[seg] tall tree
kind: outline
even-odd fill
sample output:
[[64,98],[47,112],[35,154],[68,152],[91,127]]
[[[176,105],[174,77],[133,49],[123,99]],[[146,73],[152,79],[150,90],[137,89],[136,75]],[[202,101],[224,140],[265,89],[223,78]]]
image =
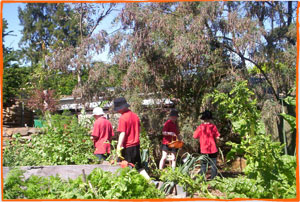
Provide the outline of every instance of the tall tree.
[[5,37],[9,35],[14,31],[7,31],[8,25],[8,24],[6,19],[3,19],[2,30],[2,42],[3,40],[2,47],[4,52],[6,49],[5,45],[4,47]]
[[86,31],[83,27],[80,31],[77,17],[69,4],[45,3],[27,3],[24,9],[19,8],[19,17],[21,24],[23,27],[22,33],[22,37],[19,43],[23,46],[23,50],[28,59],[32,64],[36,64],[39,62],[44,60],[46,55],[54,51],[56,47],[61,47],[76,46],[79,42],[80,38],[79,37],[80,34],[87,35]]
[[[279,101],[279,94],[287,95],[290,89],[294,86],[296,69],[296,13],[297,2],[225,2],[225,8],[228,12],[228,19],[224,18],[220,31],[224,34],[218,42],[226,48],[230,53],[234,55],[241,64],[241,67],[245,70],[250,66],[245,64],[247,63],[259,69],[259,72],[266,81],[267,85],[271,90],[274,100]],[[248,35],[255,30],[256,35]],[[244,77],[246,78],[250,75],[244,74]],[[265,93],[260,95],[264,97]]]
[[[115,61],[123,68],[127,70],[127,78],[124,82],[124,86],[132,86],[139,87],[139,91],[159,92],[165,96],[174,96],[180,98],[185,103],[200,105],[202,95],[211,88],[221,82],[222,76],[226,76],[230,79],[233,75],[249,80],[248,70],[249,66],[256,66],[265,80],[275,100],[279,101],[279,93],[287,94],[290,88],[294,85],[295,77],[296,48],[294,42],[296,38],[295,19],[296,3],[282,2],[184,2],[180,3],[167,3],[163,4],[151,3],[129,4],[124,8],[119,17],[123,30],[116,34],[110,39],[111,51],[115,56]],[[268,66],[269,71],[265,73],[264,66]]]
[[21,87],[22,88],[28,80],[28,76],[30,71],[30,68],[20,67],[18,62],[19,60],[19,53],[11,48],[4,45],[5,37],[10,36],[8,35],[13,35],[13,31],[11,30],[6,30],[8,29],[8,25],[7,21],[3,18],[2,33],[3,45],[2,43],[3,51],[3,104],[4,107],[9,106],[14,103],[15,99],[21,96],[22,91]]
[[[19,9],[19,17],[23,26],[23,35],[21,42],[24,48],[23,50],[33,65],[37,67],[34,77],[39,77],[40,73],[44,76],[36,81],[46,82],[43,84],[37,84],[32,88],[43,87],[47,87],[47,89],[53,89],[52,83],[62,83],[57,80],[53,79],[53,75],[66,78],[68,74],[73,75],[73,80],[76,81],[79,89],[83,84],[84,78],[92,64],[92,57],[103,49],[105,42],[106,31],[93,35],[104,18],[112,12],[114,4],[94,4],[78,3],[74,4],[50,3],[28,3],[24,9]],[[65,88],[55,92],[60,93],[64,92],[69,94],[69,89]],[[52,69],[43,73],[40,72],[40,67]],[[74,86],[72,81],[61,85],[70,87]]]
[[111,51],[115,56],[115,62],[119,64],[121,68],[126,69],[127,74],[124,80],[124,86],[128,91],[132,91],[150,93],[155,93],[157,98],[168,97],[178,98],[179,105],[178,106],[183,113],[190,114],[197,118],[200,112],[203,95],[217,85],[226,74],[227,68],[229,65],[229,55],[225,52],[223,47],[218,45],[214,40],[218,33],[211,29],[207,29],[206,24],[215,26],[217,20],[221,17],[220,4],[216,2],[191,2],[187,3],[170,3],[160,4],[154,3],[128,4],[120,14],[119,19],[122,24],[122,28],[126,30],[125,33],[121,31],[117,33],[110,39]]
[[3,19],[2,30],[2,38],[3,44],[2,42],[3,54],[3,64],[4,68],[7,67],[14,65],[12,63],[13,61],[17,61],[17,55],[15,51],[13,51],[13,49],[9,47],[6,47],[4,41],[5,43],[5,37],[11,35],[12,35],[13,31],[12,30],[8,31],[7,32],[8,26],[8,24],[6,19]]
[[101,22],[114,10],[115,4],[111,3],[107,4],[93,4],[79,3],[73,5],[74,9],[74,16],[76,16],[77,22],[79,29],[79,43],[75,45],[71,45],[67,47],[60,47],[56,48],[54,52],[47,58],[47,64],[50,68],[55,69],[59,69],[63,71],[70,71],[74,72],[77,76],[78,85],[76,92],[80,92],[77,94],[82,97],[82,90],[83,84],[82,77],[85,71],[86,72],[95,65],[94,64],[93,57],[101,52],[107,42],[106,40],[107,32],[99,27]]

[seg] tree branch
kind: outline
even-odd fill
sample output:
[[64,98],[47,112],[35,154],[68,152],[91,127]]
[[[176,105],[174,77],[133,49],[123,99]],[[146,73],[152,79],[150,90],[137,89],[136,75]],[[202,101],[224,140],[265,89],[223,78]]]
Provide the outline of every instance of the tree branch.
[[225,48],[226,48],[240,56],[242,60],[243,59],[248,61],[255,65],[261,72],[266,80],[267,82],[270,86],[273,92],[273,95],[277,98],[275,99],[280,100],[279,97],[276,92],[272,84],[267,75],[259,64],[249,58],[243,57],[245,56],[240,53],[236,51],[231,47],[225,44],[223,44]]
[[97,20],[95,24],[91,30],[90,34],[87,36],[90,37],[101,21],[108,15],[113,11],[114,4],[111,4],[110,6],[105,13],[104,15],[103,12]]

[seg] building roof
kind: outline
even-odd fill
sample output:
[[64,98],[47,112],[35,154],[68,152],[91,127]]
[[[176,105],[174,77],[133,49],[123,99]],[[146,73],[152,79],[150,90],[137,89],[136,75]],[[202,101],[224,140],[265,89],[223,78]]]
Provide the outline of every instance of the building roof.
[[[113,101],[108,102],[110,101],[104,100],[104,98],[103,97],[99,97],[99,101],[90,102],[86,102],[85,104],[80,103],[81,98],[76,98],[76,103],[74,97],[70,96],[69,97],[65,97],[61,99],[60,98],[60,103],[59,110],[70,110],[70,109],[74,110],[78,110],[83,109],[84,106],[87,109],[92,109],[99,106],[105,102],[105,103],[102,107],[102,108],[107,109],[113,106]],[[145,99],[142,101],[142,105],[144,106],[157,105],[163,104],[164,105],[173,105],[174,103],[169,99],[155,99],[149,98],[151,99]]]

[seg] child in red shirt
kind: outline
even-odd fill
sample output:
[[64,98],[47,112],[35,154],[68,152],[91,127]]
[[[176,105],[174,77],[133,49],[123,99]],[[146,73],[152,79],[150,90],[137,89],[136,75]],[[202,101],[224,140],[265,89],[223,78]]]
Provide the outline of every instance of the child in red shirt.
[[159,164],[159,169],[163,169],[168,152],[170,152],[172,156],[172,168],[175,168],[176,166],[176,154],[178,150],[178,149],[173,148],[169,148],[168,145],[171,142],[176,140],[176,136],[178,139],[179,135],[179,130],[177,124],[178,113],[176,110],[172,110],[170,113],[169,118],[165,123],[162,131],[163,137],[161,148],[162,150],[162,157]]
[[205,154],[208,158],[208,160],[206,161],[207,160],[202,161],[200,174],[205,175],[205,174],[207,170],[207,162],[211,165],[211,170],[212,168],[210,180],[211,179],[213,179],[217,174],[217,166],[216,168],[217,162],[217,156],[218,150],[216,146],[216,143],[220,135],[218,131],[216,126],[209,121],[212,119],[212,113],[207,110],[202,113],[201,119],[205,121],[199,126],[198,127],[194,133],[193,136],[195,139],[199,139],[200,144],[200,148],[201,154]]
[[117,131],[120,132],[119,138],[117,146],[117,150],[121,150],[122,155],[125,159],[127,161],[130,163],[134,164],[136,169],[142,168],[141,167],[140,146],[140,142],[139,138],[140,134],[140,128],[141,126],[140,121],[138,116],[129,109],[127,108],[130,106],[127,102],[125,98],[121,97],[122,98],[118,98],[114,99],[114,111],[116,111],[121,114],[121,117],[119,118],[119,122]]
[[110,152],[110,144],[112,137],[114,134],[112,126],[109,120],[107,120],[104,116],[103,108],[97,107],[93,109],[93,115],[95,119],[95,122],[93,128],[92,135],[94,143],[95,149],[96,147],[94,154],[98,157],[100,161],[102,160],[106,160],[107,156]]

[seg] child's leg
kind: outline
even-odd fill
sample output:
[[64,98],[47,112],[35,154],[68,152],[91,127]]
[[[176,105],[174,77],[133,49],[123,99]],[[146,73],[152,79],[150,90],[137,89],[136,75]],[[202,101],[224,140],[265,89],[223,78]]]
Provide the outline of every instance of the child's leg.
[[165,161],[167,157],[167,152],[163,150],[162,151],[162,157],[159,164],[159,169],[163,169],[164,165],[165,165]]
[[205,175],[207,170],[207,159],[205,159],[201,161],[201,168],[200,173],[201,175]]
[[217,157],[218,153],[212,153],[214,154],[210,154],[208,155],[210,159],[209,162],[209,163],[211,166],[211,175],[210,179],[213,179],[217,174]]
[[99,161],[101,161],[106,160],[107,156],[104,154],[94,154],[98,157]]
[[171,164],[172,162],[172,168],[175,169],[176,165],[176,153],[172,152],[171,154],[172,158]]
[[216,168],[217,162],[217,158],[210,158],[211,162],[210,160],[211,170],[211,175],[210,179],[212,180],[217,174],[217,166]]

